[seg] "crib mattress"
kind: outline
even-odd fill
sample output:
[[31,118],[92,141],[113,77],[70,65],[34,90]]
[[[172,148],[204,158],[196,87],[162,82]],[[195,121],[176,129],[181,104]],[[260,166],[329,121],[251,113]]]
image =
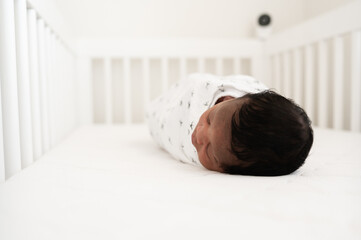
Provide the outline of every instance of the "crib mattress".
[[0,239],[6,240],[19,239],[191,239],[325,239],[361,239],[361,134],[338,131],[315,129],[315,143],[308,160],[303,167],[291,175],[279,177],[265,177],[235,176],[213,172],[175,161],[165,152],[157,147],[150,137],[145,125],[115,126],[93,125],[80,128],[65,140],[29,167],[0,185]]

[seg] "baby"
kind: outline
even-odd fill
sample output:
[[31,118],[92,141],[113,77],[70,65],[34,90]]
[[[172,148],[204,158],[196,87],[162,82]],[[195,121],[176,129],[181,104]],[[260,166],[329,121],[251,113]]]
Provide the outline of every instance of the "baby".
[[153,101],[149,106],[146,116],[151,135],[158,144],[180,161],[202,166],[210,170],[224,173],[263,176],[275,176],[288,174],[293,172],[303,164],[311,148],[313,141],[313,133],[310,121],[303,109],[298,106],[291,100],[287,99],[276,93],[267,89],[265,85],[248,76],[238,75],[223,77],[216,76],[209,74],[192,74],[188,78],[173,86],[164,94]]

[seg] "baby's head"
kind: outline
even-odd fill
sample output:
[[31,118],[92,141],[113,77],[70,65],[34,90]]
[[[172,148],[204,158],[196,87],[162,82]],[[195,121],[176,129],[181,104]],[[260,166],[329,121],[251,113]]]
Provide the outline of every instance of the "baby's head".
[[220,172],[235,174],[265,176],[275,176],[288,174],[293,172],[299,168],[304,162],[310,150],[313,143],[313,133],[310,121],[303,109],[298,106],[291,100],[287,99],[272,91],[264,91],[264,92],[253,94],[248,94],[239,98],[227,99],[217,104],[202,114],[196,127],[192,135],[192,142],[197,150],[200,161],[205,168]]

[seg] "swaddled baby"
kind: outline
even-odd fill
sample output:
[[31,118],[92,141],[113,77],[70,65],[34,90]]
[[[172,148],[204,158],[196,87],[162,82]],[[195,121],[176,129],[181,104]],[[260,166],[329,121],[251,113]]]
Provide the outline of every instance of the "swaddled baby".
[[247,175],[270,176],[285,175],[293,172],[303,164],[309,152],[313,142],[313,133],[310,121],[303,109],[298,106],[291,100],[287,99],[276,93],[268,90],[266,86],[249,76],[239,75],[221,77],[209,74],[193,74],[171,87],[168,91],[156,99],[149,105],[146,116],[151,135],[158,144],[180,161],[202,166],[210,170],[226,173]]

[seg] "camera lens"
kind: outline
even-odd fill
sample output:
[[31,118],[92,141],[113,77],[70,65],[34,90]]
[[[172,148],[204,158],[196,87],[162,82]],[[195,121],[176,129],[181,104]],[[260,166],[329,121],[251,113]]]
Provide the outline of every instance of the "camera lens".
[[270,24],[271,22],[271,17],[267,14],[262,14],[258,19],[258,21],[259,25],[264,26],[266,26]]

